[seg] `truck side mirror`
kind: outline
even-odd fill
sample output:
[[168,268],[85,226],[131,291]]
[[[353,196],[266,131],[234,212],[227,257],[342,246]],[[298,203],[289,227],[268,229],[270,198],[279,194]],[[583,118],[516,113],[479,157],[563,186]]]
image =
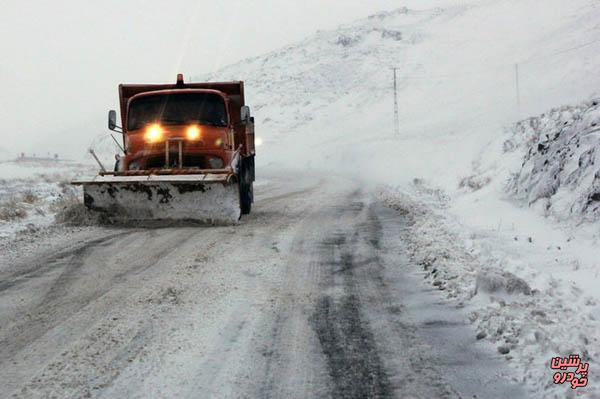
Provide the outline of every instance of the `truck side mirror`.
[[247,106],[242,106],[241,109],[240,114],[240,118],[242,122],[247,123],[250,119],[250,108]]
[[108,115],[108,126],[109,130],[115,130],[116,126],[116,111],[114,110],[109,110]]

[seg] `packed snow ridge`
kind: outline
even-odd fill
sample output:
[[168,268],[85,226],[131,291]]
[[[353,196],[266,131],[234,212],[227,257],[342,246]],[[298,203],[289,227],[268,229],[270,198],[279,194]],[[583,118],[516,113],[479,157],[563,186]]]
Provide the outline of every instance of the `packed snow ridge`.
[[504,144],[505,152],[526,151],[521,168],[511,177],[507,190],[518,199],[542,210],[546,214],[561,220],[568,218],[578,222],[587,221],[592,222],[600,219],[600,122],[600,105],[598,101],[588,101],[576,106],[564,106],[550,111],[539,116],[527,119],[516,124],[512,136]]

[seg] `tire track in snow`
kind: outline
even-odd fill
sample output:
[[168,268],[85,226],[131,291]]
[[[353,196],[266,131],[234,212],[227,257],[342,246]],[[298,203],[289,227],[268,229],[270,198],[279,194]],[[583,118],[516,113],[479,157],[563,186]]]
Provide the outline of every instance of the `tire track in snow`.
[[[355,232],[348,231],[344,232],[335,232],[324,240],[320,246],[322,254],[322,266],[327,267],[333,276],[329,278],[329,284],[336,285],[336,274],[341,278],[342,293],[338,294],[325,295],[318,300],[311,320],[321,346],[322,351],[325,356],[333,386],[332,397],[337,398],[391,398],[393,393],[387,373],[377,348],[374,336],[368,322],[361,317],[362,306],[359,292],[354,277],[354,269],[369,264],[371,260],[356,262],[353,253],[354,241],[358,238]],[[350,218],[353,222],[364,209],[365,203],[354,201],[347,207],[338,207],[337,211],[341,218]],[[358,191],[351,196],[356,196]]]
[[[58,277],[54,278],[45,292],[27,312],[25,316],[19,315],[6,323],[0,336],[0,358],[4,362],[14,358],[19,352],[54,328],[62,324],[71,317],[116,288],[127,279],[128,275],[135,274],[155,266],[170,254],[176,251],[179,245],[183,245],[191,239],[193,235],[182,238],[178,234],[167,241],[176,245],[167,244],[157,248],[158,252],[152,253],[149,259],[143,257],[139,258],[138,262],[129,264],[126,269],[111,276],[107,276],[106,281],[98,281],[87,290],[81,290],[86,280],[93,278],[81,270],[85,265],[101,269],[105,268],[106,259],[93,253],[104,247],[115,246],[126,246],[126,242],[115,243],[116,239],[124,237],[134,239],[141,232],[135,231],[130,231],[112,236],[89,241],[78,248],[61,252],[61,256],[53,257],[53,269],[62,269]],[[124,289],[119,295],[124,296],[133,294]],[[47,273],[40,272],[38,278],[45,278]],[[32,281],[31,277],[25,281]]]
[[11,288],[16,287],[20,284],[24,283],[31,279],[39,277],[53,270],[56,266],[56,264],[62,261],[73,259],[73,267],[80,266],[85,254],[91,249],[105,245],[109,245],[110,242],[129,233],[119,233],[84,242],[75,248],[70,248],[52,255],[42,264],[37,262],[23,270],[12,273],[4,273],[0,278],[0,293]]

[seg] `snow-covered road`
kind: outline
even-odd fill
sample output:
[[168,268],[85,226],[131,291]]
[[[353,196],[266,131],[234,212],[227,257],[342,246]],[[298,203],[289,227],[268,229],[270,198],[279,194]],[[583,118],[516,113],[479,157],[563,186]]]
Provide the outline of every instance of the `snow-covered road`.
[[0,396],[7,397],[262,398],[385,398],[522,397],[522,388],[511,382],[514,375],[507,362],[483,341],[478,341],[462,310],[445,303],[410,262],[399,238],[407,223],[402,213],[383,206],[360,184],[346,179],[316,180],[295,177],[286,179],[274,178],[256,188],[257,201],[251,215],[235,227],[92,228],[55,230],[56,234],[0,256]]

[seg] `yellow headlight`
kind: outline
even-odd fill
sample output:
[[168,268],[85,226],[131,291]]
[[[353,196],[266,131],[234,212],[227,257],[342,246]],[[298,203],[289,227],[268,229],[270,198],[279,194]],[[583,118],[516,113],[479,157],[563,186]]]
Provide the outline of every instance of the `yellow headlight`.
[[199,127],[195,126],[189,126],[186,133],[189,140],[196,140],[200,138],[200,131]]
[[159,141],[162,137],[163,133],[163,131],[162,127],[158,124],[153,124],[148,127],[146,131],[145,136],[146,141],[151,142],[155,142]]

